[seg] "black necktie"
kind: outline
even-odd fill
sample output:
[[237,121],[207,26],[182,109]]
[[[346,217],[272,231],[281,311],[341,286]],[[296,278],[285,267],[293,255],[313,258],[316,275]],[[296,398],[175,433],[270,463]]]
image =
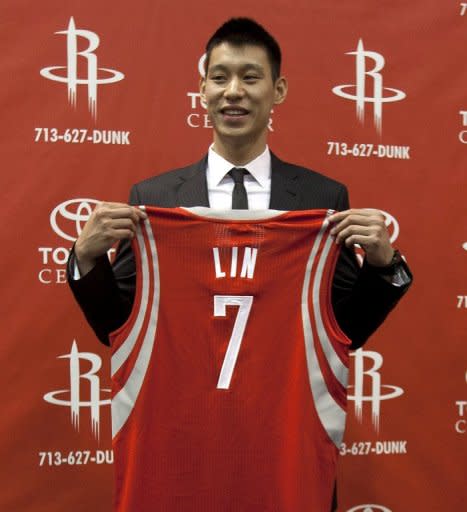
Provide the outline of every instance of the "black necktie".
[[239,168],[233,168],[228,173],[232,178],[234,182],[234,187],[232,197],[232,209],[248,209],[248,199],[246,191],[244,184],[244,175],[248,173],[247,169]]

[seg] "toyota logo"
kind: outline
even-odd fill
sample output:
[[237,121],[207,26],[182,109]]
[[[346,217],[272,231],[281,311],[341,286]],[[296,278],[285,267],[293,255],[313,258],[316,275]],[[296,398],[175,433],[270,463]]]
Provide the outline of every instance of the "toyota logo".
[[392,215],[387,212],[380,210],[383,215],[384,215],[385,219],[385,224],[388,230],[390,238],[390,242],[392,243],[398,238],[399,234],[399,225],[397,220]]
[[53,209],[50,215],[50,223],[55,233],[64,239],[69,241],[74,242],[80,234],[84,225],[89,218],[94,208],[100,202],[93,199],[80,198],[73,199],[63,202]]
[[205,63],[207,56],[205,52],[201,57],[198,62],[198,70],[201,77],[205,77]]

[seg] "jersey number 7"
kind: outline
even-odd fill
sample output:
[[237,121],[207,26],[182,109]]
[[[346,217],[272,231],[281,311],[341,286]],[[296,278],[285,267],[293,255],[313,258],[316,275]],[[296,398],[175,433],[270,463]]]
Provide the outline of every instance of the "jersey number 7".
[[214,295],[214,317],[226,317],[226,306],[237,306],[239,307],[227,349],[225,355],[219,378],[217,385],[217,389],[229,389],[232,376],[239,352],[246,326],[253,302],[253,296],[234,296]]

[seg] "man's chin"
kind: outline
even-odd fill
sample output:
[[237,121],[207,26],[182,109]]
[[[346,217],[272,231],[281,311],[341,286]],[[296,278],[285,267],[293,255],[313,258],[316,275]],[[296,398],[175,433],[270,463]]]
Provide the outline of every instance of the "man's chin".
[[214,130],[220,135],[224,137],[238,137],[247,138],[254,137],[255,135],[252,130],[251,126],[247,125],[245,122],[236,124],[237,123],[223,123],[218,124],[214,126]]
[[240,145],[249,142],[255,138],[254,134],[249,131],[240,129],[223,129],[219,130],[215,130],[218,138],[233,145]]

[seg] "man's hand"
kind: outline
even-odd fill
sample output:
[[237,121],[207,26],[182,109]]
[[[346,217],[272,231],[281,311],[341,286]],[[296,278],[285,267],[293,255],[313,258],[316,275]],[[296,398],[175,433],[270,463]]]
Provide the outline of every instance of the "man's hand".
[[355,244],[359,244],[365,252],[367,261],[370,265],[383,267],[390,264],[394,254],[394,250],[391,245],[388,231],[385,224],[385,219],[383,215],[379,210],[373,209],[351,209],[335,213],[328,218],[334,225],[330,233],[336,237],[336,243],[344,243],[348,248]]
[[86,274],[94,267],[97,258],[103,255],[111,248],[114,243],[124,239],[130,239],[134,237],[137,225],[141,220],[147,218],[146,213],[138,208],[122,203],[100,203],[96,207],[84,227],[75,244],[75,255],[79,270],[82,276]]

